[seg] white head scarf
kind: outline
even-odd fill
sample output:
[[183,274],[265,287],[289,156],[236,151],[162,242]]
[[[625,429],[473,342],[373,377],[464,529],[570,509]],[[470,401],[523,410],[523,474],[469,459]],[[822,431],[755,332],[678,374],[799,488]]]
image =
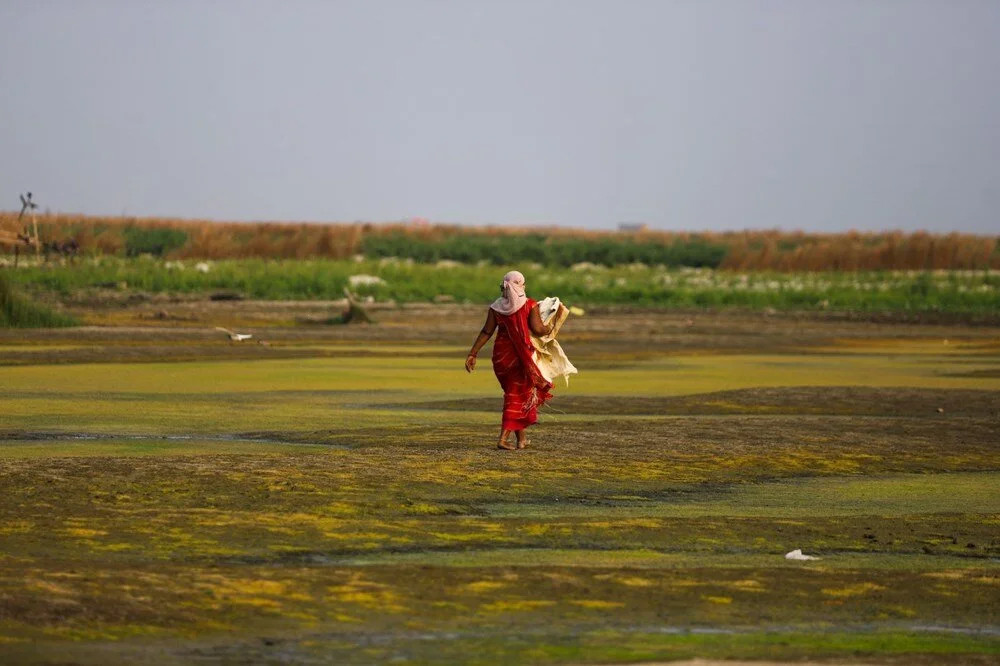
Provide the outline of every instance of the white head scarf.
[[491,308],[500,314],[507,315],[512,314],[521,308],[525,303],[527,299],[524,286],[525,278],[519,271],[510,271],[504,276],[501,288],[502,296],[494,301]]

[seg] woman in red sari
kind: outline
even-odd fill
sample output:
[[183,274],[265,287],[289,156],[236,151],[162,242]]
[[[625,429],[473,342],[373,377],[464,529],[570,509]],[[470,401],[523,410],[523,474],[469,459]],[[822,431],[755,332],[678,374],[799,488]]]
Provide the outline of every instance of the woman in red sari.
[[[497,337],[494,343],[492,359],[495,374],[504,392],[502,423],[498,448],[509,450],[525,448],[528,444],[526,428],[537,421],[537,408],[550,399],[552,384],[542,376],[533,359],[534,349],[529,335],[544,336],[551,332],[551,327],[542,322],[537,303],[525,295],[524,277],[520,272],[512,271],[505,275],[501,288],[501,296],[490,306],[486,320],[465,361],[465,367],[468,372],[474,371],[477,353],[497,330]],[[507,441],[511,431],[516,435],[516,447]]]

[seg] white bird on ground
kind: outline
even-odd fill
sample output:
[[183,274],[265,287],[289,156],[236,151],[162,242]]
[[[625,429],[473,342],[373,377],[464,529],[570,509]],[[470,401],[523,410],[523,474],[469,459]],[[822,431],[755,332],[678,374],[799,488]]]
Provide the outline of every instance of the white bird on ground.
[[803,553],[801,549],[795,549],[785,554],[785,559],[789,560],[806,561],[813,560],[817,560],[821,558],[814,556],[808,555]]
[[221,327],[215,327],[215,330],[221,331],[227,334],[231,341],[240,342],[252,338],[252,334],[246,334],[238,333],[234,331]]

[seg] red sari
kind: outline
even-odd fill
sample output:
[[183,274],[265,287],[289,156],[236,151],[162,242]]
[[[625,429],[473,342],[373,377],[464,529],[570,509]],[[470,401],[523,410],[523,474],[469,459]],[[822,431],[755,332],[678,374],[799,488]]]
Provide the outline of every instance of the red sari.
[[537,301],[529,298],[520,309],[507,316],[494,311],[497,324],[497,333],[492,352],[492,361],[495,374],[504,392],[502,427],[506,430],[521,430],[537,422],[537,408],[552,397],[550,391],[553,385],[542,376],[533,359],[534,348],[531,342],[528,318]]

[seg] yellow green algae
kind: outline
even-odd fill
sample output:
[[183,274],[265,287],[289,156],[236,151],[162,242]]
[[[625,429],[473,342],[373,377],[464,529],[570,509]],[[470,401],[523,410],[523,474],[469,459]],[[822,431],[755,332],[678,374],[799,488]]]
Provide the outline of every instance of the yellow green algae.
[[[810,349],[681,353],[665,346],[645,350],[620,368],[611,363],[598,325],[572,356],[582,371],[544,412],[527,451],[495,451],[497,386],[486,362],[471,376],[434,345],[395,346],[392,359],[378,356],[199,361],[1,366],[3,421],[0,431],[0,656],[17,663],[247,662],[370,663],[374,661],[596,663],[701,657],[986,663],[1000,652],[1000,444],[997,433],[1000,378],[971,374],[1000,364],[991,330],[977,329],[939,353],[928,338],[869,337],[852,341],[833,335]],[[783,556],[796,547],[821,559],[794,563]]]

